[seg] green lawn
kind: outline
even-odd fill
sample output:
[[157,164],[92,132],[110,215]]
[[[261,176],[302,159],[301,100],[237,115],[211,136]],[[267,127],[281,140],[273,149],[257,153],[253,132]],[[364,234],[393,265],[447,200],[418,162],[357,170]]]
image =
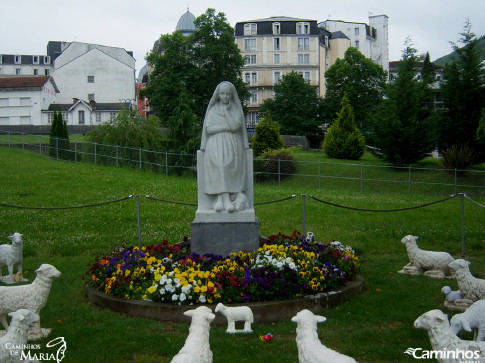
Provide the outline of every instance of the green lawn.
[[[322,313],[328,320],[319,326],[319,337],[323,343],[362,362],[413,362],[414,358],[403,353],[409,347],[431,349],[426,332],[412,328],[414,320],[423,313],[434,308],[445,310],[440,290],[445,284],[457,289],[455,280],[439,281],[420,276],[412,277],[396,273],[409,261],[400,239],[410,233],[419,237],[420,248],[448,251],[458,258],[461,253],[461,213],[459,197],[423,208],[389,213],[365,212],[339,208],[318,202],[306,196],[306,230],[314,232],[319,242],[328,242],[335,239],[352,246],[364,255],[366,261],[360,274],[365,278],[364,292],[338,307]],[[51,335],[41,341],[42,346],[54,337],[63,336],[67,341],[66,362],[169,362],[182,346],[188,331],[188,325],[159,322],[125,316],[92,306],[83,293],[83,276],[88,264],[98,254],[107,252],[111,246],[124,240],[131,244],[137,244],[137,207],[135,197],[121,202],[86,208],[53,210],[39,209],[22,209],[0,206],[0,241],[7,243],[7,236],[17,231],[24,234],[24,275],[31,280],[35,275],[33,271],[42,263],[50,263],[62,272],[62,276],[54,282],[48,302],[41,312],[42,326],[54,328]],[[97,166],[83,163],[58,162],[39,155],[18,150],[0,148],[0,203],[22,206],[47,207],[68,207],[111,201],[131,195],[140,195],[142,245],[148,245],[165,239],[175,243],[190,233],[190,223],[194,219],[196,207],[150,200],[143,196],[148,195],[163,199],[191,203],[198,202],[195,178],[169,177],[146,171]],[[371,209],[389,209],[417,206],[440,199],[444,195],[424,195],[404,193],[376,193],[344,190],[335,185],[319,189],[283,183],[280,187],[255,184],[255,203],[274,200],[296,194],[295,198],[278,203],[256,205],[262,236],[280,232],[290,234],[294,229],[303,230],[303,194],[311,194],[322,200],[347,206]],[[252,335],[227,335],[224,327],[212,327],[211,332],[211,348],[214,354],[214,362],[298,362],[295,338],[295,324],[291,322],[261,325],[255,322]],[[466,258],[472,262],[471,269],[475,276],[485,278],[485,235],[484,230],[485,210],[465,199]],[[258,337],[270,332],[276,337],[270,342],[262,342]],[[485,197],[476,196],[474,200],[485,205]]]

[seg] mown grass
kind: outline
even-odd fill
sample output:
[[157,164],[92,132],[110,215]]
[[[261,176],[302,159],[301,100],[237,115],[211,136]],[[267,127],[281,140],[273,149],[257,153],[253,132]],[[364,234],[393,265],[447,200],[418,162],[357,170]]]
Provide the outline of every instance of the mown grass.
[[[412,277],[396,273],[409,261],[405,249],[400,240],[406,234],[418,235],[421,248],[447,251],[459,258],[461,253],[461,210],[458,198],[423,208],[399,212],[380,213],[349,210],[323,204],[306,196],[306,230],[314,232],[320,242],[328,242],[335,239],[352,246],[363,254],[366,260],[360,273],[365,279],[364,292],[338,307],[322,313],[328,320],[319,326],[319,338],[327,345],[362,362],[412,362],[413,358],[403,353],[409,347],[430,349],[427,333],[413,328],[413,321],[424,312],[437,308],[444,310],[441,287],[447,284],[457,289],[456,280],[439,281],[420,276]],[[87,208],[62,210],[20,209],[0,206],[0,237],[3,243],[9,242],[6,237],[16,231],[24,234],[24,272],[29,281],[35,277],[34,270],[42,263],[50,263],[62,271],[62,277],[54,281],[48,302],[41,312],[42,326],[54,328],[51,335],[40,344],[62,335],[68,343],[65,362],[88,362],[99,360],[110,362],[169,362],[182,346],[188,331],[187,325],[158,322],[121,315],[91,305],[84,295],[82,277],[89,263],[97,254],[107,252],[111,246],[124,240],[132,244],[137,244],[137,224],[136,197],[122,202]],[[168,177],[149,172],[56,161],[34,154],[11,149],[0,149],[0,203],[24,206],[59,207],[82,205],[113,200],[130,195],[140,195],[142,245],[151,244],[166,239],[173,243],[190,234],[190,224],[195,214],[195,207],[148,200],[145,195],[182,202],[197,203],[196,181],[192,178]],[[295,198],[279,203],[257,205],[256,209],[262,236],[280,232],[290,234],[294,229],[303,230],[302,194],[312,194],[322,200],[343,205],[371,209],[388,209],[422,205],[442,197],[404,193],[376,193],[343,191],[336,188],[316,189],[284,185],[280,187],[255,185],[255,203],[269,201],[296,194]],[[262,325],[255,323],[255,334],[240,336],[227,335],[224,327],[211,327],[211,345],[215,362],[298,362],[294,322]],[[465,199],[466,253],[475,276],[485,278],[484,220],[485,210]],[[276,337],[270,342],[261,342],[259,336],[270,332]],[[484,197],[476,197],[477,202],[485,204]]]

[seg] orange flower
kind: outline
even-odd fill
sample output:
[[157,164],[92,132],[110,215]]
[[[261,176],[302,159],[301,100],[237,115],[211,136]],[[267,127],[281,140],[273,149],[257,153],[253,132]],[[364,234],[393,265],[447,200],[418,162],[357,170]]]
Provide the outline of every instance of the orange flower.
[[100,261],[100,262],[103,267],[105,265],[107,261],[103,259]]
[[95,275],[93,273],[92,278],[92,280],[95,281],[96,279]]

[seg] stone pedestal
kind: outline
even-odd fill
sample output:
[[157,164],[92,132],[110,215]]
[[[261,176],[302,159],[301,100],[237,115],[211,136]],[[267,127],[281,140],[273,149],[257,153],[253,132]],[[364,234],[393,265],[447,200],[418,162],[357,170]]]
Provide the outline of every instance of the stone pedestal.
[[226,256],[233,252],[255,252],[259,247],[259,242],[260,238],[259,231],[259,223],[257,218],[252,222],[192,222],[191,227],[191,251],[201,255],[209,253]]
[[247,199],[247,208],[243,210],[230,213],[226,211],[217,212],[213,210],[214,196],[210,195],[204,193],[204,151],[200,149],[197,153],[198,208],[195,214],[195,218],[191,225],[191,251],[202,255],[208,253],[216,254],[226,256],[233,252],[255,252],[259,247],[260,234],[259,233],[259,223],[255,215],[253,203],[253,155],[251,149],[246,149],[247,175],[247,188],[244,192]]

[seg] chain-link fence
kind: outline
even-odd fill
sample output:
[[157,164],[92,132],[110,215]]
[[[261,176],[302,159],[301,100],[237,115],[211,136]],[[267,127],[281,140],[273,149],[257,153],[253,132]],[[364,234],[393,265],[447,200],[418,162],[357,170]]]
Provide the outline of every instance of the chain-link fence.
[[[256,183],[291,187],[292,189],[304,187],[373,192],[400,192],[442,195],[462,193],[478,196],[485,196],[485,169],[471,169],[465,170],[408,166],[404,167],[375,165],[359,162],[332,162],[291,160],[275,158],[267,159],[255,158],[254,163],[254,177]],[[120,167],[130,167],[142,170],[150,170],[167,175],[183,175],[196,177],[196,156],[192,154],[184,154],[86,142],[71,139],[69,151],[62,147],[63,143],[58,140],[51,141],[49,136],[24,134],[0,130],[0,146],[18,148],[43,154],[55,159],[65,159],[77,162],[85,162],[97,165],[106,165]]]

